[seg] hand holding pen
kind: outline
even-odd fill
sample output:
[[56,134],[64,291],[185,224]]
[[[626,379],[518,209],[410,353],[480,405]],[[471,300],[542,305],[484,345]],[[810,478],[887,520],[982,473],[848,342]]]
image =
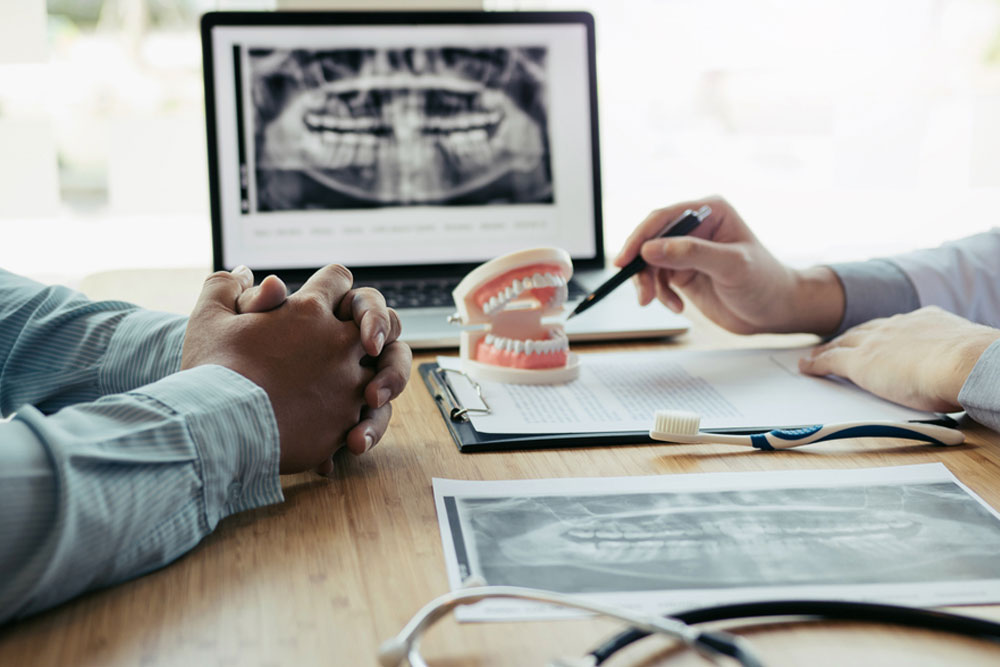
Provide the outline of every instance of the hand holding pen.
[[[684,203],[653,212],[631,235],[614,263],[623,268],[640,255],[648,266],[635,275],[641,303],[647,304],[654,296],[677,312],[682,308],[680,292],[709,319],[731,332],[742,334],[769,333],[811,333],[826,336],[837,333],[845,314],[846,295],[840,277],[830,268],[822,265],[801,269],[782,264],[762,244],[728,202],[717,198]],[[882,398],[922,410],[949,412],[960,409],[958,395],[984,351],[1000,339],[1000,329],[980,325],[937,308],[922,308],[906,314],[872,320],[849,328],[816,348],[799,362],[801,373],[840,376]],[[687,210],[696,210],[706,204],[712,212],[689,236],[659,238],[663,225]],[[810,224],[809,209],[797,212],[802,225]]]
[[[590,308],[631,277],[646,268],[646,263],[641,254],[636,256],[617,273],[584,298],[570,314],[568,319]],[[687,209],[678,217],[665,226],[658,235],[658,237],[666,237],[683,236],[691,233],[712,211],[706,204],[695,210]]]
[[[707,317],[729,331],[740,334],[806,332],[826,335],[835,331],[843,315],[844,297],[839,281],[829,268],[794,269],[778,261],[757,238],[734,208],[722,198],[710,198],[682,203],[654,211],[630,235],[613,263],[623,267],[640,255],[648,267],[636,274],[636,286],[640,304],[645,305],[656,298],[673,311],[680,312],[684,306],[681,293]],[[707,205],[712,211],[692,233],[682,237],[660,237],[664,226],[687,210],[696,210]]]

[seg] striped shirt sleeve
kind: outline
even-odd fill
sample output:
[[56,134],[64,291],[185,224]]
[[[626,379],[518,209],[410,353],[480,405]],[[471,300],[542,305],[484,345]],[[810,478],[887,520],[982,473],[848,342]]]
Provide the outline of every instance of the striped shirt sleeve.
[[48,414],[62,407],[142,386],[179,370],[187,317],[144,310],[127,303],[112,301],[93,302],[77,292],[61,286],[45,286],[23,277],[0,270],[0,414],[6,415],[22,405],[29,404]]
[[0,425],[0,611],[0,623],[42,610],[90,589],[110,585],[159,568],[191,549],[228,514],[283,500],[278,473],[279,448],[276,422],[265,391],[241,375],[217,365],[177,372],[184,319],[151,313],[123,304],[93,303],[68,290],[48,288],[0,272],[0,406],[16,415]]

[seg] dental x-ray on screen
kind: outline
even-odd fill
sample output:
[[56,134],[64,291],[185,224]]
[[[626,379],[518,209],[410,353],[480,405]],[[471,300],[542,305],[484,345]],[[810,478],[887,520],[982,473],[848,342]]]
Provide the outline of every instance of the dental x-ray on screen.
[[552,203],[553,193],[547,131],[546,47],[414,47],[392,48],[306,49],[249,49],[253,106],[251,118],[256,164],[256,201],[252,204],[258,211],[350,208],[371,206]]

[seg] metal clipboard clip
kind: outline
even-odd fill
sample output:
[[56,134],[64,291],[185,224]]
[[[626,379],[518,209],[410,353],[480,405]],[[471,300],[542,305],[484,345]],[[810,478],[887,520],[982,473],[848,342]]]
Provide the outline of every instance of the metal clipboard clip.
[[[491,409],[484,397],[480,384],[463,371],[439,367],[433,370],[433,376],[437,387],[436,398],[446,403],[450,420],[458,422],[464,422],[469,420],[468,414],[491,414]],[[448,373],[463,377],[474,391],[483,407],[468,407],[464,406],[453,390],[447,376]]]

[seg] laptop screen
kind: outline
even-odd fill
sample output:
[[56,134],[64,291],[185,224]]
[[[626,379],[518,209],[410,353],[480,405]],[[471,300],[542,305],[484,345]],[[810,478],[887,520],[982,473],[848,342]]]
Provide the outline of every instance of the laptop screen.
[[215,268],[312,269],[334,261],[355,269],[476,264],[506,252],[534,246],[559,246],[584,265],[603,264],[592,18],[583,12],[270,13],[218,12],[204,15],[203,26]]

